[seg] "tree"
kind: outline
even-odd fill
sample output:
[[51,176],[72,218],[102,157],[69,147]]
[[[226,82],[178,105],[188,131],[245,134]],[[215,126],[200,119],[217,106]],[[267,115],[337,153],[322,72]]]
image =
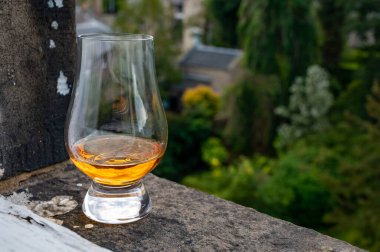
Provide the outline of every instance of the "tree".
[[372,251],[380,251],[380,233],[379,229],[380,221],[380,146],[380,85],[374,82],[372,94],[367,99],[366,107],[369,115],[373,121],[365,121],[356,117],[351,116],[348,121],[349,125],[352,129],[352,133],[341,139],[354,139],[353,144],[345,144],[349,147],[344,147],[343,159],[339,164],[336,170],[337,176],[332,177],[330,184],[336,205],[335,210],[325,217],[325,220],[334,225],[332,231],[342,239]]
[[287,118],[288,122],[281,125],[278,131],[279,137],[279,146],[283,147],[290,144],[308,133],[317,132],[325,128],[327,124],[327,120],[326,115],[333,103],[333,96],[329,90],[329,80],[327,72],[322,68],[316,65],[308,68],[306,78],[298,77],[292,85],[290,89],[290,100],[287,107],[283,106],[276,108],[275,113],[281,116]]
[[285,1],[271,0],[242,0],[239,11],[239,34],[244,52],[244,64],[255,73],[274,75],[280,77],[282,84],[282,88],[283,98],[286,97],[288,84],[292,80],[297,76],[302,75],[308,66],[317,63],[319,58],[319,38],[317,32],[317,27],[314,10],[313,0],[289,0]]
[[215,134],[213,119],[218,109],[219,101],[219,95],[210,87],[202,85],[186,90],[182,97],[183,109],[182,114],[167,113],[168,122],[170,126],[168,147],[159,169],[155,169],[154,173],[158,175],[172,180],[179,181],[186,175],[203,169],[208,166],[202,159],[202,146],[205,141]]
[[238,20],[238,12],[241,0],[206,0],[205,4],[212,28],[211,35],[211,43],[217,46],[230,47],[238,47],[238,36],[237,32]]
[[380,1],[364,0],[349,0],[344,2],[345,12],[346,12],[345,29],[347,35],[354,33],[360,38],[357,40],[355,47],[360,50],[360,54],[358,60],[363,66],[363,75],[368,83],[368,90],[371,90],[371,85],[376,79],[380,79],[380,74],[378,70],[380,66],[380,19],[378,16],[380,12]]
[[341,59],[341,55],[345,45],[344,38],[343,27],[346,13],[342,5],[343,5],[341,1],[333,0],[319,0],[320,6],[318,9],[318,15],[320,22],[322,30],[322,65],[332,74],[339,74],[339,64]]
[[278,95],[279,87],[277,79],[265,76],[254,76],[246,72],[239,81],[226,90],[222,103],[222,109],[219,118],[225,119],[225,126],[223,136],[226,143],[235,154],[240,154],[251,155],[255,152],[267,154],[271,152],[271,144],[273,133],[273,112],[275,105],[275,99]]
[[131,33],[143,33],[153,35],[155,40],[155,59],[159,85],[167,89],[169,85],[177,82],[180,78],[179,72],[176,66],[176,57],[179,52],[178,47],[174,41],[172,29],[173,29],[173,22],[171,13],[169,7],[164,5],[161,0],[141,0],[137,1],[127,0],[120,0],[118,3],[118,10],[114,26],[117,31]]
[[371,84],[380,79],[380,73],[378,70],[380,67],[380,19],[378,16],[380,12],[380,2],[369,0],[339,0],[338,2],[344,11],[344,22],[342,27],[345,38],[350,38],[350,45],[346,47],[342,55],[342,61],[340,65],[352,73],[347,76],[355,78],[346,81],[347,88],[341,94],[338,100],[337,110],[346,110],[364,119],[368,119],[365,106],[366,100],[371,91]]

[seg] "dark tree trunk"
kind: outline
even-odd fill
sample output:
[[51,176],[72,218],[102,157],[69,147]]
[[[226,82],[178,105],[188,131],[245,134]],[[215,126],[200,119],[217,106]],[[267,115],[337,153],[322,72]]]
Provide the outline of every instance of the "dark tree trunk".
[[64,123],[73,83],[76,51],[75,42],[75,18],[74,13],[75,1],[71,0],[28,0],[0,0],[0,180],[21,172],[33,170],[68,159],[64,146]]
[[344,39],[342,29],[344,21],[345,15],[343,6],[335,0],[320,0],[321,6],[319,14],[324,35],[324,42],[322,46],[323,66],[325,66],[329,72],[335,74],[339,74],[339,64],[344,43]]

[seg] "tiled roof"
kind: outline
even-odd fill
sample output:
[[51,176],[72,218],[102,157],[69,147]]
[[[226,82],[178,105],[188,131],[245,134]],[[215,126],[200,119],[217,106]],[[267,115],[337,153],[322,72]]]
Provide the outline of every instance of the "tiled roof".
[[228,69],[231,63],[235,60],[241,55],[242,51],[237,49],[226,48],[210,46],[201,45],[197,45],[187,52],[180,61],[180,65],[183,67],[202,67],[207,68],[224,70]]
[[199,84],[199,83],[206,84],[211,83],[211,78],[205,75],[195,74],[184,74],[183,78],[185,82],[190,81],[191,81],[195,82]]

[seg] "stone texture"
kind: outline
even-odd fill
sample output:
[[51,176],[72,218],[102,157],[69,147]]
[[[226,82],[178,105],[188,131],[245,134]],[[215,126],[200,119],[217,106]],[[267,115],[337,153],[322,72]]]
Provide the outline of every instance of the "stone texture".
[[[57,81],[61,72],[67,79],[68,88],[72,89],[74,79],[75,57],[76,53],[75,40],[75,19],[74,15],[75,1],[71,0],[60,1],[46,0],[35,0],[31,1],[19,0],[0,0],[0,180],[24,172],[47,166],[68,159],[64,147],[64,122],[70,96],[57,93]],[[59,24],[58,29],[54,29],[51,24],[54,20]],[[51,48],[52,40],[55,47]]]
[[[145,184],[152,198],[153,204],[153,209],[150,215],[146,218],[134,223],[122,225],[106,225],[94,222],[86,218],[79,207],[64,215],[56,216],[56,218],[63,220],[63,226],[74,230],[83,237],[101,246],[114,251],[361,251],[360,249],[312,230],[300,227],[285,221],[279,220],[253,210],[186,187],[152,175],[148,175],[145,180]],[[48,200],[57,195],[68,195],[81,203],[89,185],[89,179],[78,171],[71,165],[63,164],[48,176],[36,176],[20,183],[19,190],[27,190],[33,195],[32,200]],[[18,188],[8,188],[8,195],[13,190]]]

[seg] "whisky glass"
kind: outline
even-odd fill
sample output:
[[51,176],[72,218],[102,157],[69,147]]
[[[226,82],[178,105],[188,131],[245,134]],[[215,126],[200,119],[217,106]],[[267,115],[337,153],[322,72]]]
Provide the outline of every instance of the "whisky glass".
[[147,215],[151,209],[151,201],[142,181],[145,175],[154,169],[161,159],[165,151],[167,143],[167,123],[156,80],[153,51],[153,37],[148,35],[114,34],[89,34],[78,36],[78,64],[75,84],[67,117],[65,131],[65,144],[71,160],[78,169],[92,179],[92,183],[86,194],[82,207],[85,215],[91,219],[102,223],[115,224],[132,222],[140,219]]

